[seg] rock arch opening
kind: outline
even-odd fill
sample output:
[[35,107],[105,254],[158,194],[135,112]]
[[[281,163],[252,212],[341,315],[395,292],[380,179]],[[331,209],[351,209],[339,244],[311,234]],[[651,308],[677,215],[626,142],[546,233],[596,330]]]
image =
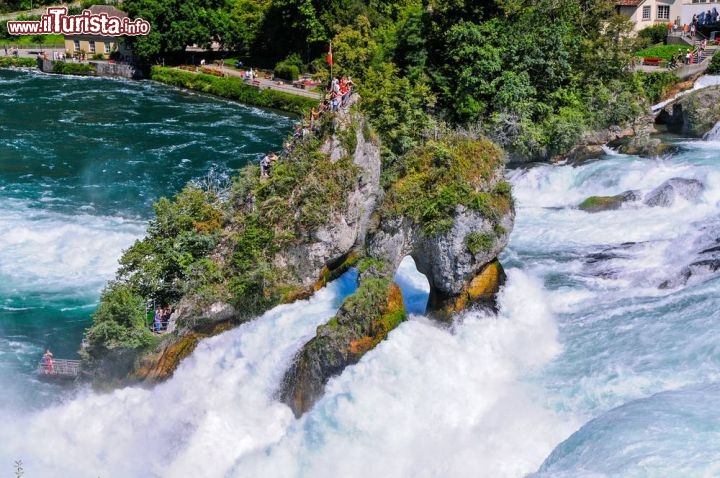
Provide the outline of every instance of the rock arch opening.
[[416,264],[411,256],[406,256],[401,262],[396,272],[394,279],[402,291],[405,307],[408,314],[423,314],[426,312],[429,298],[430,288],[429,282],[426,276],[417,270]]

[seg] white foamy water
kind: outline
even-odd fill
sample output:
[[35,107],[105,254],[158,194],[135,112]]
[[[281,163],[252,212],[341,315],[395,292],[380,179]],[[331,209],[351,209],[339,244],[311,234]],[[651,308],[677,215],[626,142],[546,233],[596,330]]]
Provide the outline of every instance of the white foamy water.
[[466,312],[449,331],[422,317],[414,316],[391,333],[389,339],[363,357],[360,363],[328,383],[325,396],[312,411],[293,424],[279,443],[238,460],[229,476],[307,477],[362,476],[426,477],[467,476],[521,476],[535,469],[551,448],[550,444],[565,436],[575,425],[533,402],[531,388],[520,380],[526,373],[545,364],[559,352],[556,327],[539,283],[518,270],[510,270],[508,285],[502,293],[499,317],[477,312]]
[[[0,453],[5,463],[21,457],[31,476],[164,476],[464,476],[476,469],[492,471],[494,476],[515,476],[535,470],[556,443],[578,425],[561,420],[556,414],[531,402],[527,386],[517,380],[558,354],[557,331],[539,283],[519,271],[510,271],[510,283],[504,293],[499,317],[469,311],[449,330],[416,315],[393,332],[389,339],[328,385],[325,398],[299,421],[294,419],[289,409],[274,398],[282,376],[297,350],[339,306],[340,298],[352,290],[354,277],[347,277],[315,295],[312,299],[272,310],[256,320],[220,336],[202,341],[191,357],[184,361],[172,379],[152,390],[131,387],[103,395],[86,392],[80,397],[29,416],[10,420],[0,435],[6,446]],[[50,450],[35,447],[40,440],[50,446]],[[512,451],[517,457],[510,464],[505,457]]]
[[[537,471],[541,477],[714,476],[718,438],[705,424],[713,424],[720,371],[720,279],[710,271],[690,278],[686,285],[658,288],[720,239],[720,177],[713,150],[687,142],[683,154],[664,160],[645,160],[621,155],[579,167],[537,167],[510,175],[518,202],[516,228],[503,258],[509,279],[501,294],[498,316],[478,311],[465,312],[448,328],[415,313],[358,363],[329,381],[324,397],[298,421],[275,395],[295,353],[334,312],[353,287],[353,277],[346,276],[306,301],[278,308],[232,331],[203,341],[169,381],[149,390],[133,386],[107,394],[85,393],[39,412],[3,417],[1,461],[10,469],[13,460],[22,459],[29,476],[124,477],[379,477],[522,477]],[[673,176],[700,180],[706,188],[696,200],[677,200],[672,206],[651,208],[638,201],[618,210],[589,214],[575,208],[585,197],[637,190],[642,197]],[[402,265],[398,279],[413,311],[422,312],[428,285],[407,260]],[[38,450],[37,442],[52,444],[50,451]]]
[[2,199],[0,203],[0,245],[0,289],[16,294],[31,291],[48,291],[87,286],[98,292],[106,280],[112,278],[118,266],[117,261],[122,252],[144,233],[146,224],[115,217],[83,215],[72,216],[30,208],[23,201]]

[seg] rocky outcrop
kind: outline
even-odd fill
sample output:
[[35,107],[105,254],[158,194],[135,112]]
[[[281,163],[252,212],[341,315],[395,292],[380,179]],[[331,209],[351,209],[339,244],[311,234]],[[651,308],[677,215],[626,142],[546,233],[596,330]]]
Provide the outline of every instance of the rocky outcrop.
[[711,86],[686,94],[676,101],[664,107],[659,113],[656,119],[656,123],[666,125],[669,132],[691,137],[702,138],[720,119],[720,86]]
[[566,160],[574,164],[578,164],[590,159],[594,159],[605,154],[603,147],[608,146],[623,154],[628,154],[644,156],[654,156],[666,152],[668,146],[662,143],[660,139],[651,136],[655,131],[655,117],[651,115],[643,115],[626,127],[612,126],[604,130],[585,132],[575,146],[567,153],[555,159],[560,160]]
[[357,363],[362,356],[387,337],[388,333],[405,319],[405,310],[401,292],[398,286],[388,279],[373,277],[363,279],[356,293],[345,300],[337,314],[326,324],[318,327],[316,336],[304,346],[285,375],[280,392],[280,399],[291,407],[297,417],[310,408],[322,396],[325,384],[333,376],[338,375],[349,365]]
[[699,181],[695,179],[677,178],[671,178],[650,192],[645,198],[643,202],[648,206],[655,207],[670,207],[675,201],[677,196],[689,201],[694,201],[698,199],[700,195],[704,190],[704,185]]
[[[487,139],[464,133],[445,133],[412,150],[382,170],[379,143],[362,116],[351,109],[323,117],[315,134],[297,142],[291,154],[277,162],[269,179],[261,179],[252,166],[243,172],[219,210],[201,221],[187,217],[181,232],[196,241],[217,241],[209,256],[194,257],[192,249],[181,256],[192,264],[180,279],[176,268],[171,277],[189,291],[177,304],[175,330],[159,338],[153,336],[154,346],[137,351],[134,361],[128,358],[121,373],[127,381],[155,382],[169,377],[182,359],[191,353],[200,339],[229,329],[278,304],[306,297],[355,264],[360,272],[358,290],[346,300],[334,318],[317,329],[316,336],[303,346],[284,379],[279,394],[298,416],[315,403],[329,380],[381,342],[406,317],[401,291],[392,279],[401,261],[410,255],[430,283],[430,311],[442,318],[476,303],[491,304],[505,277],[497,257],[507,243],[515,219],[510,186],[503,178],[504,158],[502,151]],[[152,237],[136,245],[124,271],[125,288],[146,284],[155,276],[143,269],[143,264],[166,265],[165,247],[157,247],[157,239]],[[192,202],[193,207],[204,212],[207,205]],[[212,238],[202,231],[215,230]],[[102,347],[92,347],[90,355]],[[177,232],[178,227],[160,239]]]
[[578,205],[578,209],[592,213],[610,210],[615,210],[620,208],[625,202],[632,202],[640,200],[642,196],[639,191],[626,191],[620,194],[612,196],[590,196]]
[[[441,142],[431,142],[410,152],[405,159],[406,168],[397,172],[397,179],[387,190],[381,207],[375,212],[366,240],[365,258],[359,262],[360,284],[357,292],[347,299],[336,316],[325,325],[318,328],[316,336],[303,347],[284,379],[280,397],[298,415],[309,409],[322,394],[325,382],[349,365],[355,363],[399,324],[405,314],[400,292],[391,280],[403,258],[411,256],[420,272],[426,276],[430,285],[429,311],[440,319],[476,303],[493,304],[495,294],[504,280],[504,272],[495,258],[505,246],[513,226],[514,215],[509,186],[503,179],[501,152],[489,142],[470,137],[450,137]],[[447,198],[453,198],[453,203],[447,205]]]
[[328,279],[327,272],[338,269],[342,265],[348,266],[346,262],[351,252],[364,244],[368,229],[371,215],[376,209],[383,196],[380,180],[381,163],[378,143],[365,138],[362,132],[365,120],[359,115],[351,115],[344,112],[338,115],[335,127],[344,132],[345,143],[340,138],[340,134],[332,135],[323,143],[321,151],[333,164],[342,158],[350,156],[357,169],[357,174],[354,188],[346,192],[346,206],[336,211],[329,217],[322,221],[306,240],[295,242],[285,249],[279,250],[274,259],[274,264],[277,268],[293,270],[301,285],[308,290],[313,291],[322,286]]

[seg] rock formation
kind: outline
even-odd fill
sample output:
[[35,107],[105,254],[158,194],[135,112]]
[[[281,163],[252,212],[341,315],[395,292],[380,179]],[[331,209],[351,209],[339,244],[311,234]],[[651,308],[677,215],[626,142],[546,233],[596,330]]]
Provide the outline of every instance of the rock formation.
[[656,122],[667,126],[668,131],[686,136],[700,138],[713,128],[720,118],[720,86],[710,86],[690,93],[664,107],[657,116]]
[[[337,314],[299,351],[280,388],[279,395],[299,416],[321,396],[327,380],[358,360],[381,341],[406,317],[401,291],[392,279],[402,259],[409,255],[431,284],[430,310],[440,318],[480,301],[491,305],[505,275],[496,259],[507,243],[515,219],[510,187],[503,177],[504,160],[501,150],[488,140],[453,132],[414,148],[393,165],[382,168],[379,142],[362,115],[352,109],[324,117],[315,134],[298,142],[292,152],[277,163],[269,180],[260,179],[256,166],[242,171],[227,199],[209,206],[195,204],[194,209],[211,213],[184,220],[182,231],[169,234],[189,234],[192,244],[216,244],[208,253],[191,249],[180,264],[163,273],[179,285],[174,332],[149,340],[150,346],[119,347],[103,340],[102,324],[95,324],[89,334],[90,344],[85,361],[101,381],[157,381],[169,377],[182,359],[192,352],[199,339],[222,332],[256,316],[275,305],[306,297],[355,264],[360,272],[357,291],[345,300]],[[157,248],[152,242],[166,237],[159,219],[149,227],[150,235],[126,252],[118,281],[133,292],[158,281],[157,267],[164,267],[180,253],[165,257],[167,247]],[[110,357],[128,354],[122,368],[113,368]]]

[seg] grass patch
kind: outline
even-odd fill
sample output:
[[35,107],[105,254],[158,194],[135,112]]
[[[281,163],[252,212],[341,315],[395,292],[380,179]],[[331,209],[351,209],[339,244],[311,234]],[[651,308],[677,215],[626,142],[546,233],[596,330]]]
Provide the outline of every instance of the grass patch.
[[271,89],[261,89],[247,84],[241,79],[233,77],[218,77],[179,70],[168,67],[153,66],[150,78],[169,85],[207,93],[246,104],[280,110],[302,115],[308,112],[312,107],[317,105],[318,100]]
[[49,34],[47,35],[37,35],[33,36],[25,35],[13,36],[12,40],[7,40],[6,42],[19,47],[42,45],[43,46],[59,48],[65,50],[64,41],[64,36],[59,34]]
[[[644,58],[661,58],[667,60],[669,60],[671,56],[676,55],[678,50],[678,45],[655,45],[635,52],[634,56]],[[686,46],[682,48],[683,55],[685,52]]]

